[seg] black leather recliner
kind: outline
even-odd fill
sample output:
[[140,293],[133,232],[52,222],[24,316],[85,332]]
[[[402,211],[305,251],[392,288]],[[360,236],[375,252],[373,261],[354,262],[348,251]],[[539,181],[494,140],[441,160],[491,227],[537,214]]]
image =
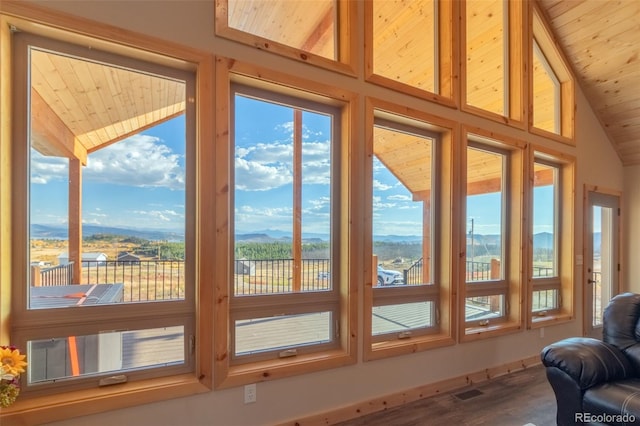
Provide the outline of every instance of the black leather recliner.
[[605,309],[603,320],[603,340],[580,337],[569,338],[552,344],[544,348],[541,355],[548,379],[555,393],[557,404],[557,425],[606,424],[640,424],[640,294],[624,293],[613,298]]

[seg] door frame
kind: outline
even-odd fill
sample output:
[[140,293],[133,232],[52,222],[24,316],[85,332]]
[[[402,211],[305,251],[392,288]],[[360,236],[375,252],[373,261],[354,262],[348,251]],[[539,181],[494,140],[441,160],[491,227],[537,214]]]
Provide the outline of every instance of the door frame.
[[587,239],[590,235],[590,227],[593,225],[586,219],[591,218],[590,207],[590,194],[595,193],[618,198],[617,233],[615,242],[617,253],[617,262],[618,266],[617,275],[614,286],[611,290],[611,297],[620,293],[622,289],[621,277],[623,276],[622,271],[622,260],[623,258],[621,236],[623,235],[622,228],[622,191],[598,186],[585,184],[583,194],[583,244],[582,279],[580,283],[582,291],[582,307],[583,311],[582,316],[583,323],[582,332],[583,336],[587,336],[587,331],[592,328],[592,324],[590,324],[586,314],[587,310],[592,308],[588,304],[587,290],[591,288],[587,286],[587,280],[591,278],[588,269],[588,265],[592,262],[588,258],[589,246],[593,243]]

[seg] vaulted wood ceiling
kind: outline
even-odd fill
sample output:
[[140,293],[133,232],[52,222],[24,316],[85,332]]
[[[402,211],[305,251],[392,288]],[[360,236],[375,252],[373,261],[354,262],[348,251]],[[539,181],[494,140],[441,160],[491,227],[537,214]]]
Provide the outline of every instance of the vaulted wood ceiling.
[[[624,165],[640,164],[640,0],[537,0],[546,15],[559,44],[567,56],[578,80],[609,139],[601,142],[613,144]],[[335,28],[333,24],[338,16],[332,0],[321,0],[301,2],[266,2],[259,0],[228,0],[230,26],[291,46],[305,49],[326,57],[332,57],[336,52],[326,44],[333,45]],[[412,0],[406,10],[415,14],[430,6],[431,0]],[[396,60],[391,70],[378,69],[383,74],[392,76],[403,74]],[[377,31],[376,45],[386,48],[385,31]],[[406,34],[407,28],[387,26],[397,38],[406,41],[406,37],[398,37],[400,31]],[[380,2],[380,14],[387,5],[392,9],[398,11],[396,2]],[[422,81],[431,81],[423,74],[409,73],[404,74],[414,76]],[[414,52],[404,56],[422,62],[422,57]],[[479,88],[492,86],[486,81],[479,81]],[[403,67],[413,70],[421,68],[407,64]],[[298,14],[300,7],[304,7],[305,13]],[[422,83],[407,82],[419,87]],[[263,9],[269,3],[269,10]],[[380,26],[385,23],[376,21]]]
[[640,164],[640,1],[636,0],[568,0],[538,0],[546,14],[560,45],[566,54],[590,103],[625,166]]

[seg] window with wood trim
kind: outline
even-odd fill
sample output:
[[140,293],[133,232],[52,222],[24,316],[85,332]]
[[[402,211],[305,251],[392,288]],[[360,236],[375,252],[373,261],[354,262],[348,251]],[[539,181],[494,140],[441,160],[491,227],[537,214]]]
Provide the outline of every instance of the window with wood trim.
[[575,268],[573,240],[574,208],[574,200],[575,158],[538,147],[532,149],[531,172],[531,210],[530,249],[528,273],[529,287],[529,326],[543,326],[550,321],[571,319],[574,311],[574,279],[573,272]]
[[367,113],[370,120],[367,124],[367,158],[371,159],[366,168],[369,181],[367,185],[371,223],[366,223],[370,234],[365,263],[365,284],[365,302],[364,317],[365,331],[365,359],[369,360],[427,349],[453,343],[451,321],[452,309],[450,305],[452,266],[450,217],[451,207],[452,169],[445,160],[451,159],[453,123],[378,100],[368,99]]
[[562,54],[558,49],[553,36],[541,14],[536,3],[533,9],[532,20],[533,36],[531,40],[532,52],[531,100],[532,108],[530,122],[532,129],[559,136],[564,140],[574,138],[574,79],[569,67]]
[[435,284],[438,271],[434,271],[434,231],[432,211],[437,208],[436,155],[439,135],[426,130],[414,128],[378,118],[373,129],[373,236],[373,285],[372,328],[373,342],[394,339],[402,339],[417,335],[437,331],[439,311],[438,289]]
[[523,55],[523,30],[524,2],[509,0],[466,0],[461,2],[463,22],[462,35],[464,60],[462,61],[463,79],[463,105],[469,107],[472,112],[487,112],[489,117],[497,116],[510,118],[517,122],[523,121]]
[[508,309],[507,303],[508,285],[505,278],[508,265],[508,258],[505,254],[507,204],[509,159],[505,152],[471,143],[467,149],[467,175],[466,220],[467,225],[466,252],[466,280],[465,321],[470,324],[486,325],[491,321],[504,319]]
[[438,0],[418,0],[407,2],[400,0],[375,0],[365,3],[366,25],[366,39],[371,41],[366,44],[367,80],[415,95],[431,99],[447,101],[453,97],[452,72],[452,20],[454,2],[446,2]]
[[329,105],[242,85],[232,85],[234,167],[234,195],[233,216],[234,238],[230,310],[231,360],[234,364],[293,357],[307,353],[334,349],[340,346],[339,248],[335,216],[340,206],[338,193],[339,181],[340,109]]
[[14,91],[16,110],[14,164],[15,198],[14,211],[16,236],[13,243],[16,268],[12,308],[12,343],[26,349],[30,367],[22,388],[25,394],[36,395],[193,372],[195,368],[195,294],[194,223],[195,203],[194,183],[195,121],[195,77],[193,73],[22,33],[14,34]]
[[479,129],[472,129],[467,134],[466,158],[463,176],[466,182],[466,188],[463,243],[465,247],[465,263],[460,265],[461,276],[465,277],[461,297],[465,307],[460,311],[462,336],[490,335],[492,331],[521,328],[521,301],[525,279],[522,272],[525,264],[521,248],[524,241],[525,229],[521,219],[524,213],[525,144],[520,141],[489,134]]

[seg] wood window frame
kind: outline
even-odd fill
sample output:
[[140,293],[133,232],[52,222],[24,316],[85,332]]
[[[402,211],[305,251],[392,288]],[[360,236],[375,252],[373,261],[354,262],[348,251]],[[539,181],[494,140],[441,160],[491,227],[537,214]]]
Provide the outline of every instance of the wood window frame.
[[534,126],[534,101],[533,70],[528,81],[529,102],[528,113],[528,126],[531,133],[573,146],[576,146],[575,135],[575,76],[563,51],[558,48],[559,44],[549,26],[547,17],[537,2],[528,2],[533,5],[530,13],[528,47],[528,63],[533,65],[534,46],[535,42],[558,80],[560,84],[559,116],[560,122],[556,124],[560,131],[556,133],[541,129]]
[[502,53],[507,63],[502,65],[509,71],[505,73],[504,99],[508,106],[508,114],[502,115],[468,104],[467,99],[467,77],[468,71],[466,57],[467,46],[466,15],[467,0],[460,2],[460,11],[459,15],[460,25],[460,77],[461,110],[518,128],[524,129],[526,125],[525,113],[526,99],[525,95],[527,87],[525,83],[528,79],[528,72],[525,63],[528,34],[524,31],[529,14],[527,3],[520,0],[503,0],[508,6],[507,20],[508,24],[506,52]]
[[[373,222],[372,211],[373,184],[371,179],[373,163],[370,159],[364,167],[366,202],[365,221],[363,231],[366,235],[363,261],[364,279],[364,311],[363,324],[364,360],[368,361],[427,350],[455,344],[455,329],[454,325],[456,308],[453,274],[454,274],[454,260],[452,231],[453,191],[455,178],[453,166],[458,125],[453,122],[424,112],[401,106],[375,98],[367,98],[365,124],[366,158],[373,159],[373,134],[376,118],[397,123],[401,126],[423,129],[439,134],[438,159],[439,178],[437,183],[438,201],[432,213],[439,232],[434,235],[434,249],[439,255],[434,257],[433,266],[437,272],[437,288],[436,301],[439,314],[439,324],[436,331],[419,334],[402,339],[386,339],[379,341],[372,336],[372,312],[374,300],[374,283],[375,267],[372,261],[373,255],[372,226]],[[401,303],[425,301],[423,292],[414,292],[409,289],[396,289],[410,291],[396,300]]]
[[263,360],[241,364],[234,364],[231,359],[231,346],[229,340],[232,313],[230,287],[232,281],[233,237],[229,224],[233,219],[231,192],[233,186],[231,164],[233,146],[230,137],[233,124],[231,106],[232,84],[241,84],[336,106],[340,110],[342,126],[340,130],[343,143],[339,146],[340,176],[347,177],[355,166],[355,156],[351,155],[350,144],[355,139],[353,119],[357,106],[357,96],[334,87],[330,87],[292,76],[233,60],[219,57],[216,61],[216,130],[216,161],[215,197],[216,255],[213,262],[219,280],[214,289],[215,302],[214,345],[214,388],[225,388],[312,372],[352,364],[357,361],[357,307],[355,269],[351,266],[353,254],[357,243],[351,236],[355,231],[352,219],[359,199],[355,196],[353,179],[342,178],[338,183],[338,215],[333,219],[339,223],[340,232],[333,236],[341,246],[340,257],[332,261],[338,262],[339,270],[332,278],[339,296],[339,341],[336,348],[318,352],[304,353],[294,357]]
[[400,92],[438,103],[450,107],[456,107],[458,88],[456,74],[456,65],[458,61],[458,52],[454,45],[455,36],[458,32],[458,20],[454,19],[458,12],[458,1],[435,0],[436,4],[437,16],[435,20],[438,27],[431,32],[437,37],[436,52],[436,64],[428,65],[437,68],[437,93],[430,92],[378,74],[374,73],[374,27],[373,23],[374,15],[373,1],[364,1],[365,29],[365,79],[370,82]]
[[[506,258],[504,284],[497,284],[493,282],[487,282],[486,289],[473,294],[468,294],[468,285],[484,285],[480,283],[468,284],[466,280],[466,262],[458,262],[459,291],[458,296],[460,311],[458,315],[459,321],[459,338],[461,342],[471,341],[519,331],[524,327],[524,313],[522,303],[525,279],[524,270],[526,251],[521,249],[526,237],[526,231],[522,218],[525,213],[527,204],[524,196],[525,180],[528,170],[526,148],[527,144],[523,141],[478,128],[463,126],[464,152],[470,144],[477,146],[481,145],[501,151],[509,157],[505,193],[505,203],[504,254]],[[498,294],[503,291],[505,295],[505,315],[499,320],[481,325],[467,322],[465,312],[466,298],[484,294]],[[466,258],[466,207],[467,157],[465,153],[460,160],[460,196],[461,200],[460,235],[461,259]]]
[[[199,183],[195,195],[197,208],[194,215],[196,235],[195,250],[201,256],[213,251],[209,243],[215,231],[200,212],[213,210],[210,200],[202,189],[207,181],[213,181],[210,165],[213,151],[204,141],[213,138],[211,120],[203,118],[213,113],[213,58],[208,54],[188,47],[119,29],[115,31],[109,26],[51,11],[37,6],[4,2],[0,7],[0,90],[2,94],[0,122],[0,151],[6,159],[11,157],[12,117],[18,117],[22,112],[15,110],[10,95],[11,77],[12,27],[47,38],[92,46],[121,56],[129,56],[162,65],[195,72],[197,105],[196,110],[196,141],[198,156],[194,178]],[[116,387],[93,388],[86,390],[60,390],[54,395],[33,396],[23,395],[11,406],[2,410],[2,421],[22,423],[42,423],[175,398],[206,392],[212,389],[212,311],[204,308],[212,304],[212,292],[209,286],[200,284],[213,278],[213,272],[206,262],[196,262],[196,324],[195,367],[193,372],[125,383]],[[15,274],[24,267],[17,255],[2,256],[0,280],[0,342],[4,344],[11,342],[11,316],[12,281]],[[21,221],[12,211],[11,196],[15,182],[16,171],[2,163],[0,167],[1,184],[3,189],[0,210],[0,230],[10,230]],[[15,233],[1,231],[0,242],[4,253],[11,253],[12,239],[20,237]]]
[[[576,160],[573,156],[548,148],[531,144],[529,148],[528,156],[529,170],[529,187],[527,191],[530,200],[529,217],[533,217],[533,202],[534,162],[538,160],[547,164],[552,164],[559,168],[558,190],[559,196],[557,221],[558,235],[558,278],[552,282],[536,281],[533,277],[533,257],[533,220],[528,231],[529,235],[527,268],[527,329],[539,328],[555,324],[568,322],[575,318],[575,253],[574,238],[575,216],[575,184]],[[558,309],[548,312],[544,316],[532,312],[533,292],[539,289],[548,289],[546,288],[558,289],[560,301]]]
[[336,19],[337,33],[336,37],[337,61],[283,44],[272,40],[230,27],[228,22],[229,0],[215,0],[215,34],[221,37],[255,47],[256,49],[270,52],[296,60],[332,70],[355,77],[357,68],[356,60],[358,46],[356,34],[357,24],[357,2],[349,0],[336,0],[337,8]]

